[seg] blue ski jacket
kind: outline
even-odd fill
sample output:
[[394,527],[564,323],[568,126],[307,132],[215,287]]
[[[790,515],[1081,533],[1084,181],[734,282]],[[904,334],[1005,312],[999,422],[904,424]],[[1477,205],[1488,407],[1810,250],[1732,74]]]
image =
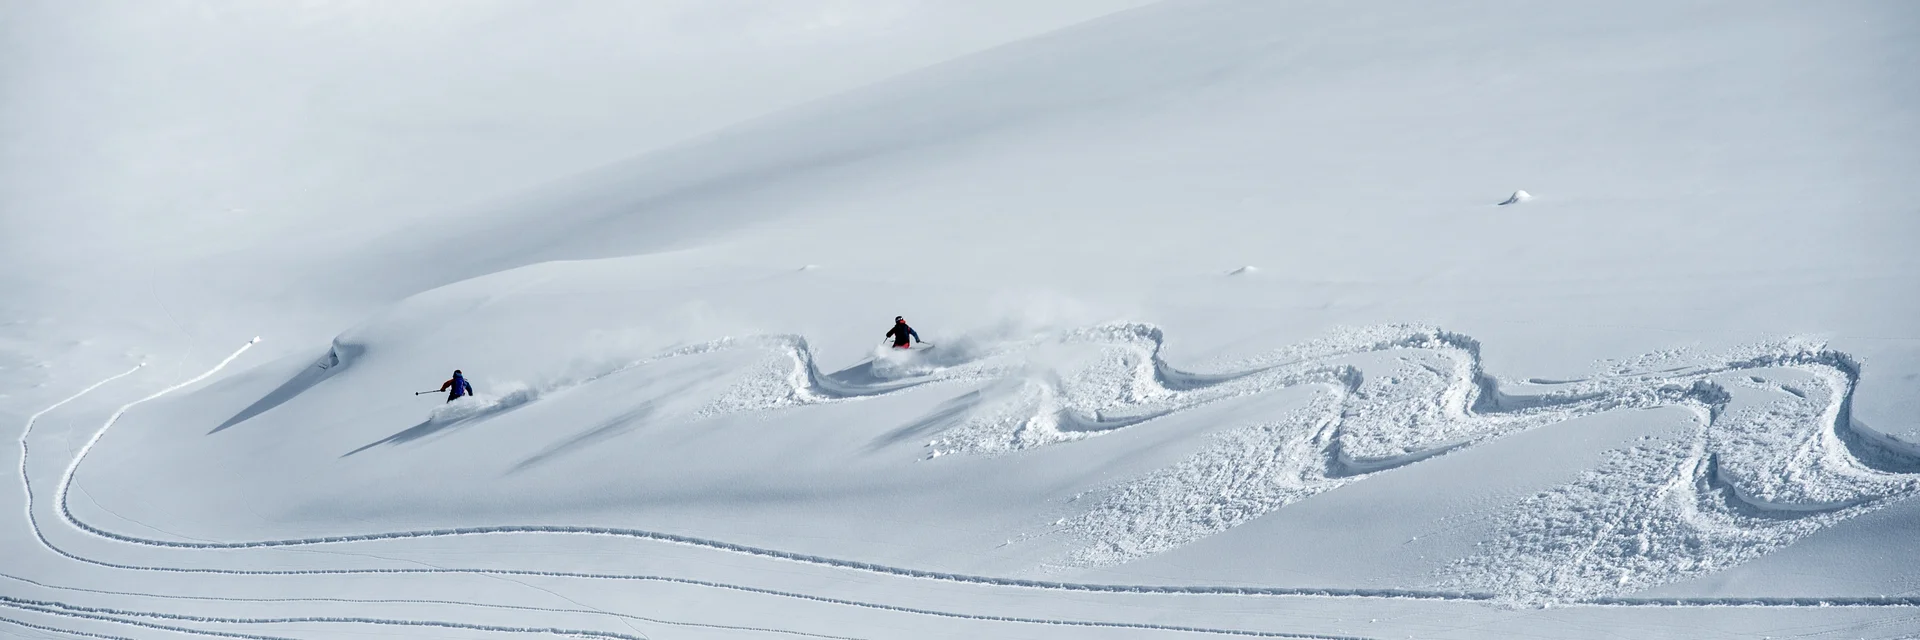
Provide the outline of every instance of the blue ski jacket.
[[474,394],[472,387],[464,377],[459,375],[456,375],[444,383],[440,390],[445,391],[451,390],[449,400]]

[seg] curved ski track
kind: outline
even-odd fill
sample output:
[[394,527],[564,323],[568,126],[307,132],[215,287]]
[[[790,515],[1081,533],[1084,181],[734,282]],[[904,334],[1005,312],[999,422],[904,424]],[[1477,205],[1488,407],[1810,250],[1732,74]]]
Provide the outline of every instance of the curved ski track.
[[[930,445],[934,453],[1000,453],[1113,432],[1212,402],[1302,385],[1322,385],[1330,396],[1303,429],[1257,428],[1239,434],[1309,463],[1276,470],[1271,459],[1248,468],[1288,480],[1282,490],[1254,498],[1245,518],[1189,531],[1203,537],[1303,497],[1517,431],[1602,411],[1672,405],[1691,407],[1705,416],[1691,451],[1660,495],[1688,494],[1674,501],[1716,516],[1826,525],[1915,493],[1920,460],[1872,436],[1853,431],[1848,410],[1860,367],[1847,354],[1801,345],[1772,345],[1714,364],[1625,371],[1585,380],[1555,381],[1549,392],[1523,396],[1505,393],[1500,381],[1480,371],[1479,344],[1466,336],[1423,327],[1394,326],[1365,329],[1268,354],[1217,372],[1187,372],[1162,359],[1164,335],[1151,325],[1114,323],[964,354],[964,359],[879,375],[874,366],[830,374],[820,371],[803,336],[721,339],[642,360],[572,384],[582,384],[659,359],[732,348],[762,348],[773,353],[767,375],[751,379],[708,412],[719,413],[861,399],[939,383],[1018,379],[1025,392],[980,411]],[[226,550],[344,544],[395,539],[529,534],[610,536],[687,546],[892,577],[1025,589],[1154,595],[1382,598],[1481,602],[1514,599],[1515,594],[1473,589],[1341,589],[1093,584],[990,577],[895,567],[638,529],[565,526],[468,527],[277,540],[198,542],[142,538],[99,528],[76,518],[66,502],[75,475],[90,449],[133,407],[202,381],[226,367],[260,339],[253,339],[203,374],[119,407],[76,453],[55,486],[54,511],[73,530],[124,544],[183,550]],[[122,564],[72,554],[48,538],[35,515],[28,442],[37,419],[143,367],[137,367],[100,381],[28,417],[20,438],[20,470],[28,524],[43,547],[70,560],[120,570],[243,576],[459,574],[657,582],[924,616],[1011,623],[1290,638],[1345,637],[1124,622],[985,615],[910,607],[671,576],[484,568],[356,568],[244,570]],[[86,606],[61,601],[0,597],[0,609],[202,636],[262,639],[273,637],[171,625],[156,621],[222,625],[321,623],[434,627],[505,633],[617,638],[646,637],[600,630],[471,624],[454,621],[321,616],[223,617]],[[1553,592],[1561,604],[1618,607],[1920,607],[1920,596],[1816,598],[1650,598]],[[1814,407],[1815,422],[1764,423],[1750,408],[1730,413],[1729,376],[1766,384],[1754,370],[1792,370],[1828,385],[1821,394],[1782,384],[1780,388]],[[172,596],[61,586],[5,577],[64,592],[232,602],[379,602],[448,605],[610,617],[647,623],[838,638],[798,631],[663,620],[607,611],[432,600],[272,599]],[[1023,350],[1044,342],[1087,345],[1102,352],[1094,365],[1079,370],[1034,372],[1013,360]],[[1100,524],[1101,509],[1123,513],[1127,497],[1181,490],[1180,466],[1117,488],[1078,524]],[[1740,472],[1779,466],[1779,445],[1785,443],[1801,485],[1758,482]],[[0,617],[1,624],[88,637],[116,637]],[[1386,352],[1402,352],[1383,375],[1379,364],[1350,361]],[[1108,518],[1101,534],[1127,533],[1129,522]],[[1138,557],[1189,541],[1149,541]],[[1165,513],[1147,523],[1166,526]]]

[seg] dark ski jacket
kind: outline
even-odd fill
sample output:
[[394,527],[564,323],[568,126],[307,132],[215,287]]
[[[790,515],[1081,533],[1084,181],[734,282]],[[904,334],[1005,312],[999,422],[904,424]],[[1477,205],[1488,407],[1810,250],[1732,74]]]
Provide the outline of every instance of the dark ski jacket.
[[464,377],[457,375],[444,383],[440,389],[442,391],[447,391],[451,389],[449,400],[474,394],[472,387]]
[[885,336],[893,339],[895,345],[904,345],[909,343],[909,336],[914,341],[919,341],[919,337],[915,331],[908,325],[904,322],[899,322],[887,332]]

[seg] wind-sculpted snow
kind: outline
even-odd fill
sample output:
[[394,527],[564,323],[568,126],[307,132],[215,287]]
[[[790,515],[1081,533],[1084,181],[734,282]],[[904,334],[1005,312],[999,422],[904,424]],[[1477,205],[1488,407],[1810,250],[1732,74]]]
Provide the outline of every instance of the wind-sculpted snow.
[[[1454,590],[1599,598],[1734,565],[1919,488],[1916,461],[1854,432],[1846,411],[1859,366],[1848,356],[1813,345],[1784,342],[1679,364],[1680,353],[1651,354],[1584,380],[1532,385],[1533,393],[1518,393],[1482,370],[1477,340],[1426,326],[1389,326],[1360,329],[1205,371],[1181,370],[1163,360],[1164,334],[1151,324],[1123,323],[1084,328],[977,350],[977,358],[930,363],[914,359],[922,354],[886,354],[845,372],[823,374],[798,336],[761,340],[775,355],[712,410],[748,411],[860,398],[940,383],[972,382],[981,389],[964,397],[964,414],[929,441],[928,457],[965,453],[1003,455],[1133,428],[1214,402],[1309,386],[1315,395],[1305,406],[1267,421],[1217,434],[1209,447],[1174,465],[1079,497],[1084,510],[1053,525],[1050,532],[1080,542],[1050,564],[1074,567],[1110,566],[1175,548],[1342,485],[1507,434],[1603,412],[1671,406],[1690,407],[1703,415],[1695,441],[1618,453],[1579,483],[1535,497],[1516,509],[1482,555],[1462,560],[1442,582]],[[880,361],[916,366],[908,376],[881,377],[870,372]],[[1577,579],[1565,567],[1604,580]],[[1520,575],[1553,577],[1531,583]]]
[[[927,447],[927,455],[1019,456],[1039,448],[1161,425],[1207,404],[1293,392],[1299,401],[1261,421],[1216,432],[1199,450],[1174,464],[1088,492],[1071,501],[1077,511],[1043,529],[1068,544],[1046,567],[1107,567],[1178,548],[1319,494],[1521,431],[1609,411],[1680,406],[1697,416],[1689,435],[1618,449],[1574,481],[1513,503],[1474,553],[1451,562],[1432,584],[1379,589],[1075,583],[935,571],[800,553],[653,530],[566,524],[456,527],[272,540],[212,541],[151,539],[83,521],[68,506],[74,477],[89,452],[132,407],[203,380],[247,351],[245,346],[205,373],[121,407],[79,448],[52,490],[52,511],[70,529],[113,543],[193,553],[477,536],[606,536],[647,544],[685,545],[771,563],[794,563],[891,579],[927,580],[1001,588],[1183,596],[1390,598],[1450,601],[1512,600],[1638,606],[1754,605],[1759,606],[1914,606],[1911,598],[1637,600],[1624,594],[1746,562],[1817,530],[1920,491],[1916,461],[1853,430],[1847,411],[1860,366],[1845,354],[1798,342],[1766,345],[1711,359],[1660,353],[1580,380],[1505,382],[1483,371],[1475,339],[1418,325],[1372,327],[1199,370],[1176,368],[1164,359],[1165,335],[1152,325],[1125,322],[1002,341],[981,340],[948,351],[876,352],[874,358],[834,373],[821,372],[804,337],[727,338],[679,348],[532,391],[472,400],[433,419],[479,420],[528,403],[564,401],[556,392],[664,359],[735,349],[763,350],[768,356],[701,414],[777,413],[785,408],[947,388],[964,408]],[[678,576],[495,567],[226,569],[99,560],[67,550],[46,536],[32,506],[36,487],[26,459],[33,420],[139,367],[88,388],[32,417],[21,439],[28,520],[42,546],[65,558],[111,570],[235,576],[478,575],[650,582],[948,619],[1280,637],[1310,637],[1257,630],[964,613]],[[204,625],[351,624],[604,637],[640,637],[630,633],[557,626],[505,626],[446,619],[391,619],[366,616],[216,616],[87,606],[14,597],[0,608],[61,618],[104,621],[152,630],[180,630],[166,621]]]
[[[1704,417],[1696,442],[1620,454],[1580,483],[1536,497],[1517,509],[1484,555],[1462,560],[1443,583],[1466,591],[1597,598],[1738,564],[1919,487],[1915,461],[1854,432],[1845,413],[1859,366],[1844,354],[1800,344],[1767,345],[1684,366],[1669,366],[1679,353],[1651,354],[1589,379],[1548,385],[1544,393],[1516,395],[1481,370],[1478,341],[1451,332],[1407,325],[1360,329],[1208,371],[1182,371],[1163,360],[1164,334],[1154,326],[1128,323],[1097,326],[976,350],[974,359],[922,360],[919,353],[885,354],[845,372],[822,374],[799,336],[757,340],[776,355],[709,410],[747,411],[868,397],[946,381],[984,385],[967,403],[966,415],[929,442],[929,458],[958,453],[1003,454],[1100,435],[1217,402],[1310,385],[1317,391],[1309,405],[1269,421],[1220,433],[1206,449],[1173,466],[1084,496],[1085,510],[1054,525],[1051,533],[1082,541],[1054,564],[1079,567],[1116,565],[1204,538],[1318,493],[1504,434],[1608,411],[1673,406],[1695,407]],[[1091,350],[1065,358],[1037,356],[1047,349]],[[875,375],[884,364],[907,370],[905,374]],[[1575,580],[1565,567],[1604,580]],[[1543,583],[1522,576],[1554,576]]]
[[1476,342],[1453,333],[1417,327],[1387,327],[1350,331],[1338,337],[1280,351],[1217,371],[1198,372],[1176,369],[1160,357],[1164,335],[1146,325],[1114,325],[1069,333],[1063,342],[1100,344],[1100,353],[1081,369],[1027,376],[1009,398],[933,441],[933,455],[964,451],[1001,453],[1107,433],[1217,402],[1307,386],[1317,390],[1308,405],[1272,420],[1222,433],[1201,452],[1169,468],[1095,492],[1085,512],[1058,522],[1053,533],[1081,541],[1077,549],[1052,562],[1067,566],[1108,566],[1165,551],[1225,530],[1283,506],[1377,472],[1415,462],[1486,437],[1543,421],[1525,416],[1482,418],[1468,415],[1481,383]]
[[1779,549],[1819,529],[1920,490],[1920,475],[1889,469],[1912,470],[1914,461],[1880,449],[1860,456],[1855,448],[1873,446],[1852,429],[1847,408],[1859,368],[1848,356],[1810,346],[1779,345],[1751,358],[1634,380],[1646,393],[1627,393],[1629,406],[1681,403],[1696,410],[1698,427],[1687,438],[1615,452],[1606,463],[1572,483],[1531,497],[1507,516],[1501,536],[1486,542],[1481,553],[1455,563],[1443,585],[1489,591],[1518,600],[1559,600],[1604,597],[1726,568]]
[[[1845,415],[1857,368],[1847,356],[1810,346],[1778,345],[1663,374],[1601,376],[1536,397],[1500,395],[1498,381],[1480,372],[1476,343],[1444,332],[1412,330],[1397,338],[1376,341],[1377,330],[1356,333],[1354,342],[1278,366],[1262,362],[1238,375],[1218,374],[1225,382],[1188,391],[1154,390],[1149,415],[1165,415],[1203,403],[1306,383],[1323,387],[1310,405],[1271,422],[1225,432],[1207,449],[1174,466],[1099,492],[1086,512],[1063,522],[1059,532],[1085,542],[1059,562],[1080,567],[1117,564],[1203,538],[1322,491],[1503,434],[1607,411],[1677,405],[1696,408],[1704,415],[1696,441],[1668,449],[1637,449],[1564,491],[1551,492],[1518,507],[1483,556],[1467,559],[1443,584],[1460,590],[1579,598],[1611,595],[1737,564],[1920,487],[1920,476],[1883,471],[1863,464],[1846,443],[1859,441]],[[1913,463],[1881,449],[1874,454],[1890,465],[1909,470]],[[1599,583],[1560,576],[1568,570],[1606,577]],[[1531,584],[1522,577],[1556,575],[1545,584]],[[1666,533],[1621,526],[1630,519]]]

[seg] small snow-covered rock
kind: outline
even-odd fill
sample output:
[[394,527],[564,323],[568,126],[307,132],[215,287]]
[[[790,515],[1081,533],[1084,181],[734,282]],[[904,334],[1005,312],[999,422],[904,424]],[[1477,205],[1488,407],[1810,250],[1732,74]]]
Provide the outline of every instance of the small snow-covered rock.
[[1509,198],[1498,204],[1502,206],[1516,204],[1530,200],[1533,197],[1527,192],[1523,190],[1516,190]]

